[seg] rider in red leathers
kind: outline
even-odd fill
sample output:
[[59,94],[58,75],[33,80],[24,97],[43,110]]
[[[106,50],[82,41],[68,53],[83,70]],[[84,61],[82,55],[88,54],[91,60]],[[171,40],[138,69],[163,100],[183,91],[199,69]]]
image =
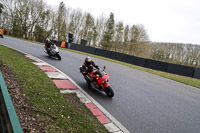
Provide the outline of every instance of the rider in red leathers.
[[82,69],[86,71],[86,74],[85,72],[84,76],[88,75],[91,79],[93,77],[91,76],[93,72],[93,67],[97,68],[98,70],[99,68],[100,67],[93,62],[95,61],[91,61],[93,60],[89,57],[87,57],[86,56],[85,61],[82,66]]

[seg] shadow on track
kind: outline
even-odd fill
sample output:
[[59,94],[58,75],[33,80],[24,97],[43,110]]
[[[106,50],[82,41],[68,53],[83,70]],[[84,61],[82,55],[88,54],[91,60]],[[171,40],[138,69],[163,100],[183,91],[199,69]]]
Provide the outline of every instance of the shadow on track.
[[55,57],[50,56],[46,55],[43,55],[43,57],[50,59],[52,59],[56,61],[62,61],[60,60]]

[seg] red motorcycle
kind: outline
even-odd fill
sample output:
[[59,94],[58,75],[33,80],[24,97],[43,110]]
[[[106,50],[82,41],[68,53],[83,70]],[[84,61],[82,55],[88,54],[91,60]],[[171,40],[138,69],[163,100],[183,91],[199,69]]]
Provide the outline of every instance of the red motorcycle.
[[103,69],[96,69],[92,70],[90,77],[89,74],[87,72],[86,68],[82,66],[80,67],[80,71],[83,75],[89,87],[92,88],[99,89],[97,90],[104,91],[107,95],[107,96],[111,98],[112,97],[114,96],[114,93],[112,89],[108,83],[109,79],[109,75],[104,71],[106,67],[104,65]]

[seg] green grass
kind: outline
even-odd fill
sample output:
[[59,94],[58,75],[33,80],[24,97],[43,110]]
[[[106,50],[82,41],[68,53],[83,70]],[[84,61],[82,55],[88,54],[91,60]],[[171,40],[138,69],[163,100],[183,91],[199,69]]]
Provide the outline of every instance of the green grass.
[[[138,66],[130,64],[115,60],[104,57],[99,56],[78,51],[64,48],[59,48],[61,49],[69,51],[76,53],[77,53],[93,57],[98,58],[112,62],[127,66],[132,68],[147,72],[160,76],[176,81],[185,84],[198,88],[200,88],[200,80],[198,79],[182,76],[177,75],[168,73],[155,70],[151,69]],[[38,42],[36,43],[41,44],[43,43],[39,43]],[[20,39],[19,37],[18,39]]]
[[48,133],[63,132],[91,133],[98,132],[102,132],[100,133],[109,132],[105,128],[96,118],[85,105],[81,103],[75,94],[70,94],[62,95],[53,82],[48,77],[43,71],[33,64],[31,59],[26,58],[21,54],[6,47],[0,45],[0,60],[12,69],[12,72],[15,76],[22,89],[23,94],[25,94],[27,100],[30,104],[33,109],[33,113],[39,115],[42,122],[42,127],[50,132]]

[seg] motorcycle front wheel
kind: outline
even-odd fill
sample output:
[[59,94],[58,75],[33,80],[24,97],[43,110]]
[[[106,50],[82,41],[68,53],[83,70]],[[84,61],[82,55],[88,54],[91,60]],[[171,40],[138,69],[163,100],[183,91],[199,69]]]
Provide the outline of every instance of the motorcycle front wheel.
[[56,57],[59,59],[57,60],[61,60],[61,57],[57,52]]
[[108,86],[105,91],[105,92],[109,98],[112,98],[114,96],[114,92],[110,86]]
[[89,88],[91,87],[91,81],[88,80],[86,81]]

